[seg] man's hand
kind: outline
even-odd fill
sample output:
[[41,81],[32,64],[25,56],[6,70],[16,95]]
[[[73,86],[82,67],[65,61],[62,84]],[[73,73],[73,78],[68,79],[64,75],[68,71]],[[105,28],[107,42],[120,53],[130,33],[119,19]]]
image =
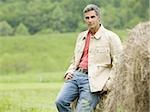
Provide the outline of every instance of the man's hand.
[[69,73],[67,73],[66,77],[65,75],[65,80],[69,80],[69,79],[73,78],[73,74]]

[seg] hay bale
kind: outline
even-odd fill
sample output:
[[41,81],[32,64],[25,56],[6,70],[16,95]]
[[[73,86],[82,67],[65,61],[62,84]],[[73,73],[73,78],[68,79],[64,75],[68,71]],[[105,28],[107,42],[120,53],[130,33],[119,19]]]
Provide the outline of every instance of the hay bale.
[[117,73],[115,79],[113,88],[114,88],[109,94],[105,95],[105,97],[102,102],[102,103],[99,104],[97,109],[96,112],[149,112],[150,100],[149,95],[150,97],[150,77],[149,79],[150,71],[150,22],[144,22],[146,23],[141,23],[136,26],[129,34],[129,36],[128,40],[124,43],[123,48],[123,52],[117,66]]

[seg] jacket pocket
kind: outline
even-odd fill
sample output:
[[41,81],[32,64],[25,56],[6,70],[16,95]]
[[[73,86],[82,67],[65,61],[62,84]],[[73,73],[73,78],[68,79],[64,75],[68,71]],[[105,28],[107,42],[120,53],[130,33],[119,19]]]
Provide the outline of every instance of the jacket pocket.
[[99,45],[99,48],[95,48],[95,51],[94,49],[93,53],[90,54],[93,55],[94,59],[93,60],[98,63],[103,63],[101,64],[105,63],[103,64],[107,63],[110,64],[111,62],[111,56],[109,47],[105,46],[101,46],[101,48]]

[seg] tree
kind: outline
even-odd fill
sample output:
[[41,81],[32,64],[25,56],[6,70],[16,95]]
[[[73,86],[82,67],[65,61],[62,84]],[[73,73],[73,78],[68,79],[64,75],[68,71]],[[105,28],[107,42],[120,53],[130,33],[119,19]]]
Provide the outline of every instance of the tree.
[[27,27],[22,23],[20,23],[16,29],[15,31],[15,35],[29,35],[29,33]]
[[5,21],[1,22],[0,23],[0,36],[5,36],[12,35],[13,31],[13,28]]
[[0,4],[0,21],[6,21],[14,28],[15,28],[21,23],[25,23],[23,24],[27,27],[30,34],[34,34],[38,32],[42,31],[46,29],[50,29],[57,32],[72,32],[76,31],[80,29],[84,29],[82,19],[83,21],[82,12],[83,8],[88,4],[95,4],[99,6],[102,12],[102,22],[103,20],[105,26],[111,29],[113,28],[120,29],[130,28],[132,27],[139,22],[145,21],[149,19],[149,1],[147,0],[116,0],[104,0],[106,1],[98,0],[73,0],[75,1],[67,0],[43,0],[31,0],[3,0]]

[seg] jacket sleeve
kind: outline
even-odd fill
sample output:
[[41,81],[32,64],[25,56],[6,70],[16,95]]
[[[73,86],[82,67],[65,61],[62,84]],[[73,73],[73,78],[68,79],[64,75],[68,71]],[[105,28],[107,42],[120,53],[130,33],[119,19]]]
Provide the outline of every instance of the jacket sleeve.
[[65,76],[69,73],[73,74],[76,68],[75,63],[75,56],[73,56],[71,60],[71,63],[67,70],[65,74]]
[[117,68],[116,67],[117,64],[119,59],[122,52],[122,46],[120,38],[114,33],[113,32],[111,37],[110,35],[110,53],[112,62],[112,66],[111,71],[109,77],[109,78],[106,83],[106,88],[109,90],[113,89],[112,88],[112,84],[114,80],[116,73]]
[[67,70],[65,74],[65,76],[69,73],[73,74],[77,67],[77,65],[75,65],[75,55],[77,47],[77,42],[79,41],[81,34],[82,33],[80,33],[77,38],[75,47],[74,52],[74,53],[71,60],[70,65]]

